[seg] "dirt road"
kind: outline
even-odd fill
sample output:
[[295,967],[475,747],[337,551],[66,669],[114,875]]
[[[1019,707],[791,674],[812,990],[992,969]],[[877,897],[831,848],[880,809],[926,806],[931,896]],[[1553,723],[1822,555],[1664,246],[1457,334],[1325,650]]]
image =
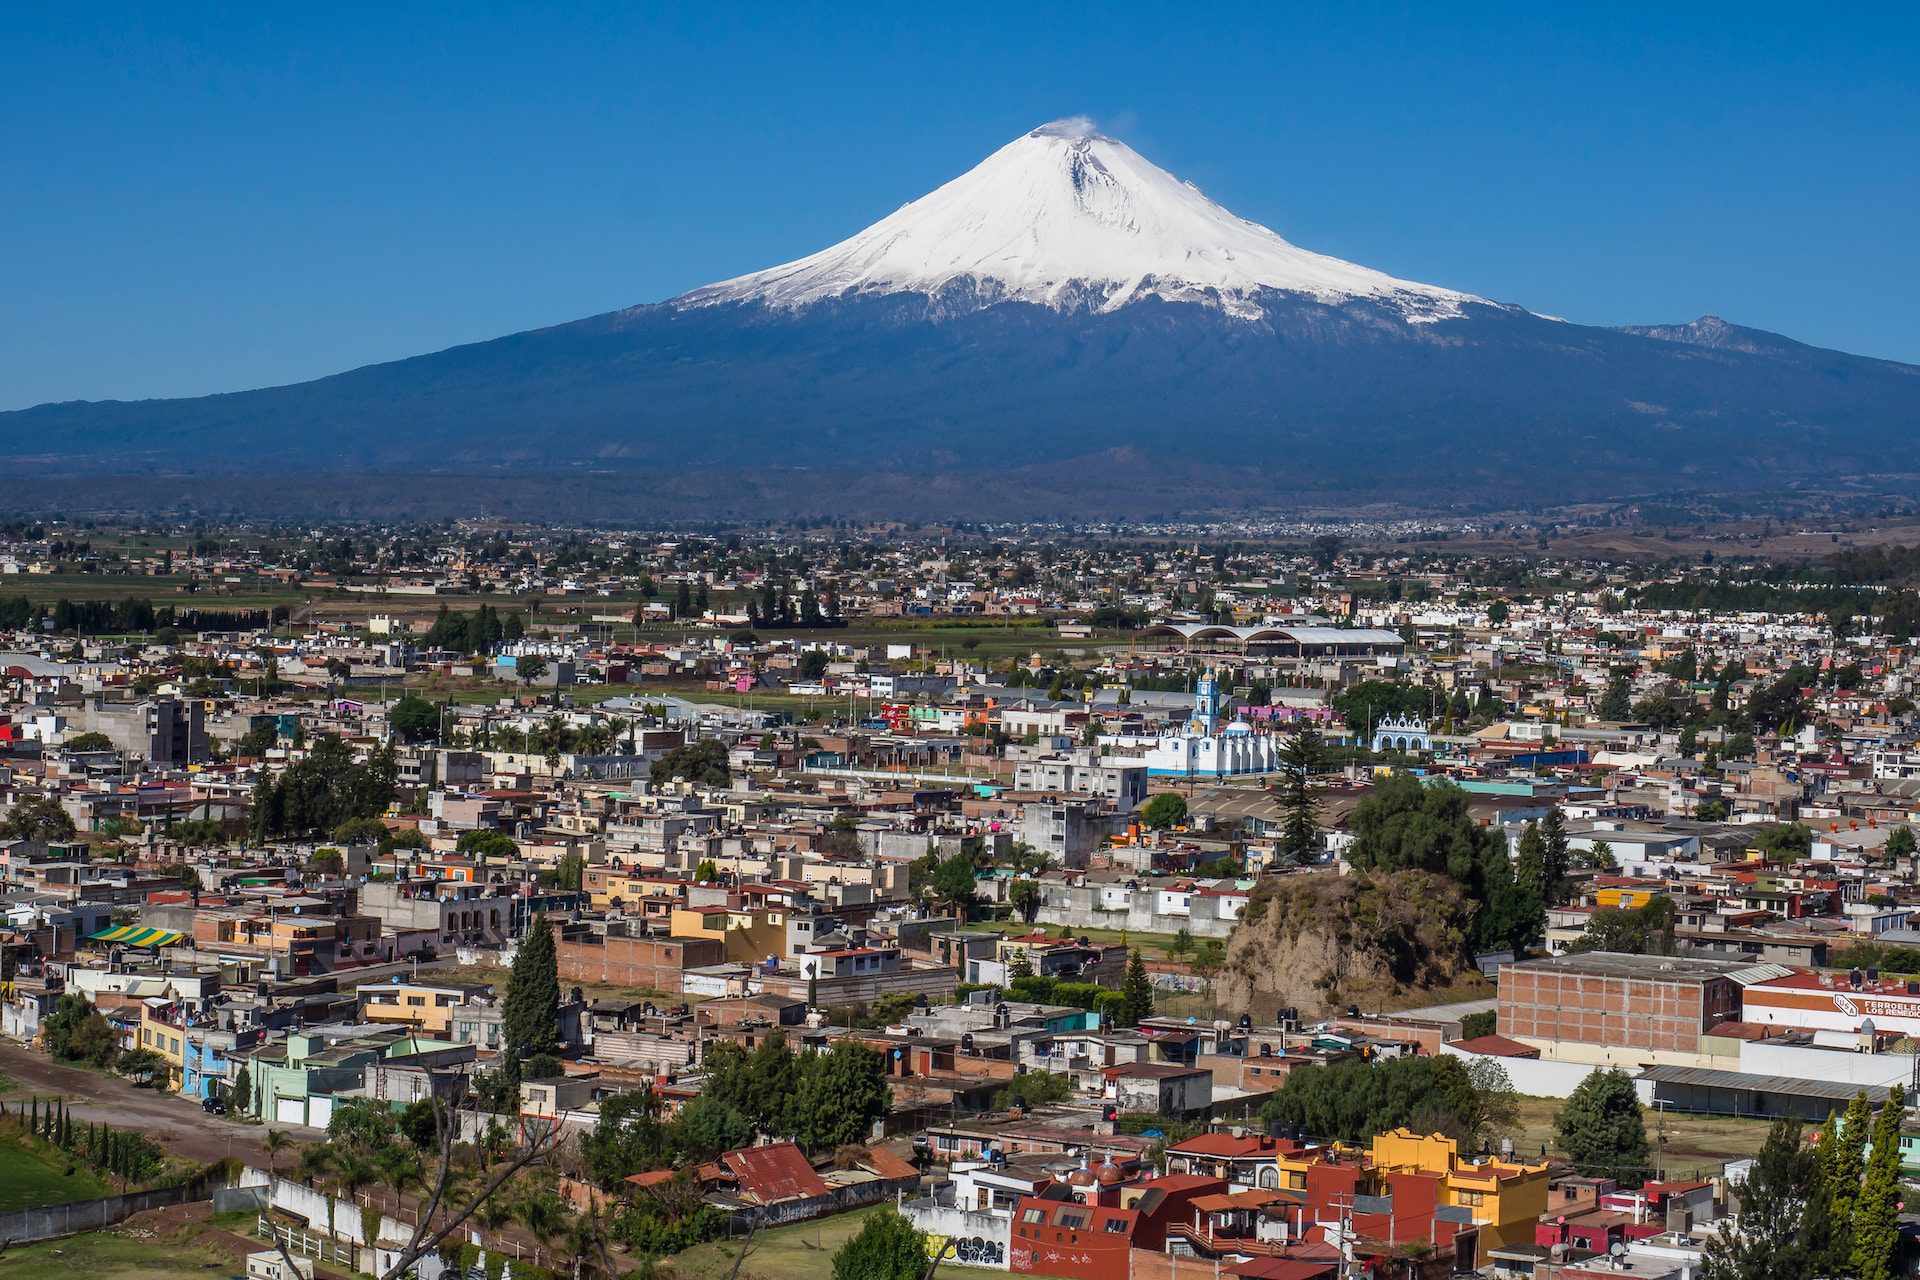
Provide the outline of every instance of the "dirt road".
[[[122,1079],[57,1063],[12,1041],[0,1040],[0,1074],[14,1081],[17,1087],[0,1098],[10,1104],[37,1095],[69,1098],[74,1118],[140,1131],[178,1155],[204,1164],[232,1156],[264,1169],[268,1160],[261,1142],[266,1127],[206,1114],[196,1102],[136,1087]],[[324,1131],[288,1126],[289,1137],[323,1141]],[[277,1161],[285,1169],[294,1156],[283,1150]]]

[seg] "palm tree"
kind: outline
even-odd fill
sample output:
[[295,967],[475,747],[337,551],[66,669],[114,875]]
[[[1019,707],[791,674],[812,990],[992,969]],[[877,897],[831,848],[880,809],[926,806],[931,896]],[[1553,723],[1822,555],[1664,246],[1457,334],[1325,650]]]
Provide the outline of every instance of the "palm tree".
[[540,1190],[519,1201],[514,1207],[514,1214],[529,1232],[548,1245],[566,1229],[565,1206],[552,1190]]
[[293,1140],[285,1131],[269,1129],[264,1134],[261,1145],[268,1157],[270,1178],[277,1176],[277,1158],[279,1153],[293,1144]]
[[333,1167],[335,1148],[323,1143],[313,1143],[301,1147],[297,1166],[301,1177],[311,1185],[325,1178]]

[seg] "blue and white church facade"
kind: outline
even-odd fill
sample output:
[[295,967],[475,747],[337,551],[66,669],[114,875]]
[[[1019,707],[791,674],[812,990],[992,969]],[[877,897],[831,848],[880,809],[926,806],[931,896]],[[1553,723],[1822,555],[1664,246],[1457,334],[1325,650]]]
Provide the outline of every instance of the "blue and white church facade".
[[1257,730],[1243,718],[1220,727],[1221,704],[1216,675],[1210,668],[1197,682],[1192,717],[1176,732],[1161,735],[1149,745],[1144,757],[1150,776],[1195,777],[1221,777],[1272,772],[1278,768],[1279,736]]

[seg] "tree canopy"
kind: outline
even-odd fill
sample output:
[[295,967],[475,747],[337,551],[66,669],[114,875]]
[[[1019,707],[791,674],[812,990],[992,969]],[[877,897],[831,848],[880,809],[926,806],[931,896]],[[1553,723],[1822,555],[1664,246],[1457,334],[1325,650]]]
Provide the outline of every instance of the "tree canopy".
[[1641,1105],[1631,1076],[1616,1068],[1592,1073],[1576,1087],[1554,1119],[1559,1145],[1582,1176],[1615,1178],[1624,1186],[1639,1186],[1651,1173],[1650,1152]]
[[1389,871],[1416,869],[1444,875],[1456,882],[1479,907],[1464,924],[1471,947],[1482,952],[1523,945],[1534,925],[1518,895],[1503,836],[1475,821],[1468,809],[1468,793],[1450,782],[1427,786],[1411,774],[1398,771],[1377,783],[1373,793],[1357,805],[1349,821],[1355,840],[1345,856],[1356,868]]
[[689,782],[719,787],[729,784],[731,774],[726,747],[716,739],[704,739],[665,752],[650,766],[649,777],[655,785],[681,778]]

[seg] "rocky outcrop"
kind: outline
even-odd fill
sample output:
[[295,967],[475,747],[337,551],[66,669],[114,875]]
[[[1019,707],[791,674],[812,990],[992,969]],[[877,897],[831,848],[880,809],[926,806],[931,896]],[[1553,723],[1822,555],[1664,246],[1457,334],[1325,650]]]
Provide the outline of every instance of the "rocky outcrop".
[[1312,873],[1268,878],[1256,891],[1232,937],[1214,992],[1222,1010],[1251,1012],[1257,1021],[1271,1021],[1279,1008],[1292,1007],[1309,1019],[1343,1010],[1352,1003],[1370,1011],[1406,1006],[1429,996],[1445,1000],[1476,979],[1463,927],[1474,908],[1453,880],[1426,872],[1404,871],[1387,874]]

